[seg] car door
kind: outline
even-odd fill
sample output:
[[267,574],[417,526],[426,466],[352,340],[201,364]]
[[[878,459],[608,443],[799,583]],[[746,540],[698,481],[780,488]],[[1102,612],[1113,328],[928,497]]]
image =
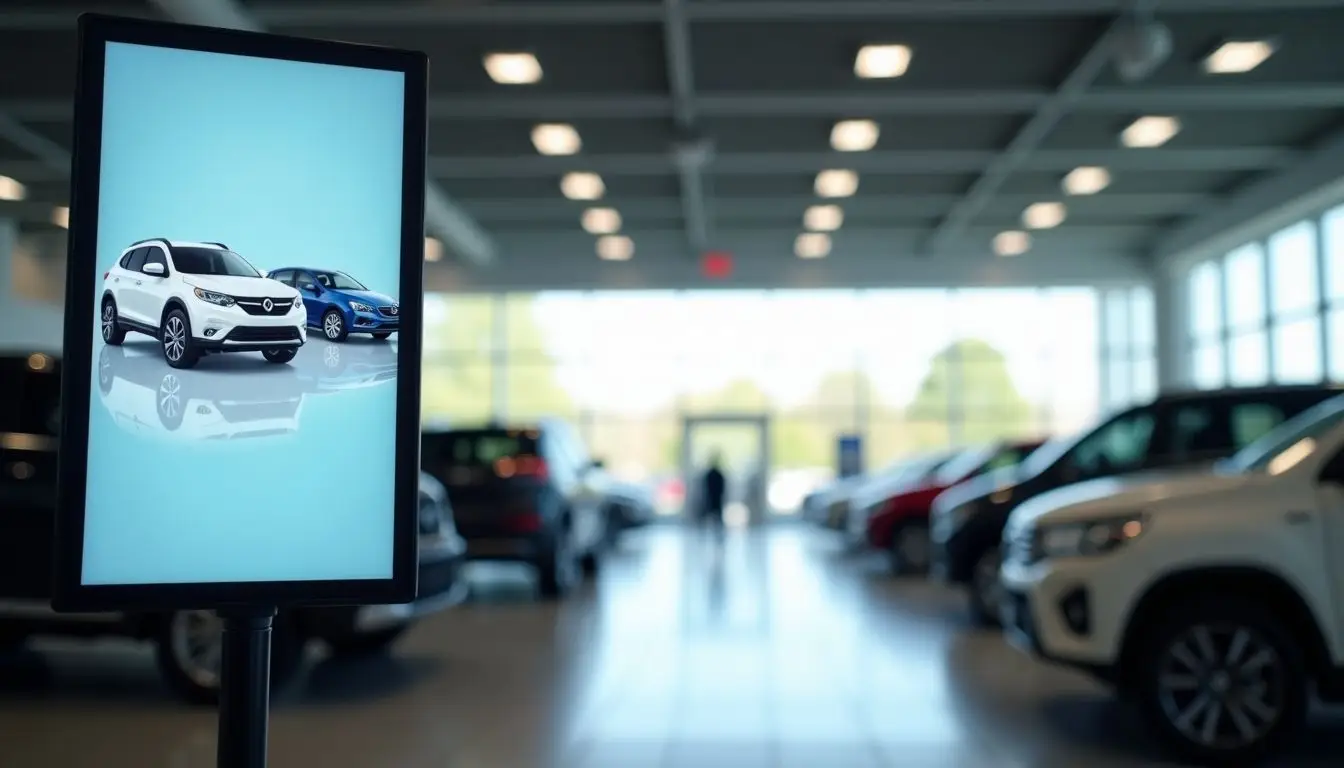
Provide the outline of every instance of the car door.
[[[155,327],[159,325],[163,308],[171,293],[171,283],[170,276],[172,272],[166,250],[160,245],[151,245],[146,248],[145,257],[140,268],[140,281],[137,285],[137,294],[140,305],[138,309],[145,316],[145,322]],[[150,264],[156,264],[163,268],[163,276],[150,275],[144,271]]]
[[112,289],[117,302],[119,315],[127,319],[140,323],[147,323],[144,308],[146,302],[144,297],[142,268],[148,251],[148,247],[139,247],[132,251],[125,260],[121,268],[114,277]]

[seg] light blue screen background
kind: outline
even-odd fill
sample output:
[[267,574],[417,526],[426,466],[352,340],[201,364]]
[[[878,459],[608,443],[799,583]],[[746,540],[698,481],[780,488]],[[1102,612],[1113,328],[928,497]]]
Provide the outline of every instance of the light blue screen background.
[[[102,275],[128,244],[151,237],[224,243],[263,270],[291,264],[338,269],[399,300],[404,77],[399,73],[113,43],[107,47],[98,242],[97,302],[102,292]],[[103,343],[95,326],[93,400],[91,404],[83,583],[96,584],[388,578],[392,576],[396,384],[305,398],[298,431],[282,437],[186,442],[126,430],[98,402],[98,359]],[[195,376],[208,372],[207,363],[233,355],[204,357]],[[150,342],[148,337],[130,334],[126,344]]]

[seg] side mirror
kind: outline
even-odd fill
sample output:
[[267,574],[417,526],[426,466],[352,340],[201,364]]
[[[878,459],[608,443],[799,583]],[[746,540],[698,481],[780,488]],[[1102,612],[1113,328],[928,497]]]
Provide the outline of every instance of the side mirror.
[[143,266],[141,270],[144,274],[159,277],[165,276],[165,266],[159,263],[148,263]]
[[316,295],[319,291],[318,286],[314,283],[304,283],[300,288],[304,291]]

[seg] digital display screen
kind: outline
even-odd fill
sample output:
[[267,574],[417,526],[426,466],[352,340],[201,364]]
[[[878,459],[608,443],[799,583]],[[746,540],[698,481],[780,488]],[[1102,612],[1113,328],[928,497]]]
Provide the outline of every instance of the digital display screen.
[[97,229],[92,363],[81,583],[85,586],[381,579],[393,578],[398,349],[400,309],[406,75],[400,72],[112,42],[106,44]]

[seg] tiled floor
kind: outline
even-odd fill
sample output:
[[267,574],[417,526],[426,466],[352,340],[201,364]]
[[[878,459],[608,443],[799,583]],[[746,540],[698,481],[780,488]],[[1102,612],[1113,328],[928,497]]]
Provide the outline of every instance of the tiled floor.
[[[894,582],[877,562],[844,553],[819,532],[788,528],[736,535],[718,555],[711,544],[666,528],[631,537],[608,562],[597,582],[562,607],[536,603],[525,575],[492,570],[476,574],[477,598],[472,604],[419,626],[391,659],[351,662],[317,661],[307,676],[272,711],[271,765],[276,766],[451,768],[873,768],[1115,768],[1160,764],[1132,716],[1084,678],[1032,663],[1009,649],[995,635],[966,628],[957,596],[926,582]],[[23,676],[50,680],[0,681],[0,768],[194,768],[213,765],[214,713],[181,708],[158,685],[148,653],[110,645],[48,644]],[[1288,757],[1285,766],[1337,765],[1344,752],[1344,721],[1322,717],[1312,729],[1304,752]]]

